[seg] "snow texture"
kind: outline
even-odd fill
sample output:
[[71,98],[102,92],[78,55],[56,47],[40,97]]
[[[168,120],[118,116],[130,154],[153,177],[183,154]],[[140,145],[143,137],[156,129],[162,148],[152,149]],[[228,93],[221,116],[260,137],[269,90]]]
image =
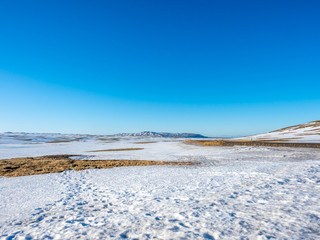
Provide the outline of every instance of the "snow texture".
[[[112,138],[108,140],[89,137],[84,140],[58,143],[45,143],[32,139],[32,144],[13,141],[0,145],[0,158],[49,155],[50,154],[78,154],[84,159],[126,159],[192,161],[203,162],[198,166],[168,166],[126,167],[100,170],[68,171],[61,173],[10,178],[0,178],[0,239],[320,239],[320,149],[260,147],[206,147],[185,144],[179,139],[125,137],[117,139]],[[144,147],[140,151],[103,152],[89,152],[94,150],[135,147]],[[148,141],[150,143],[136,144]],[[74,135],[68,138],[75,139]]]

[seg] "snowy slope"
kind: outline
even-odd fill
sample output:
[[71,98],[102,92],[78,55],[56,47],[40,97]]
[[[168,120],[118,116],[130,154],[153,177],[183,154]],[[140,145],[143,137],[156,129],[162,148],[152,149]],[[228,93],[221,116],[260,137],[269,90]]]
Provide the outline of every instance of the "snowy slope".
[[235,138],[237,139],[250,140],[277,140],[281,141],[298,142],[309,142],[320,143],[320,121],[313,121],[307,123],[288,127],[284,128],[274,131],[266,133],[251,136],[239,138]]

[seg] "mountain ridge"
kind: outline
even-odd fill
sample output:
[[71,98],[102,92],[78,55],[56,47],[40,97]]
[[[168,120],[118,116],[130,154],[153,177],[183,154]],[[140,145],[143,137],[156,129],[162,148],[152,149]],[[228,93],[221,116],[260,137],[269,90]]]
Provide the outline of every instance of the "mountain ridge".
[[141,131],[143,132],[135,133],[123,133],[115,134],[115,136],[127,136],[146,137],[165,137],[182,138],[207,138],[209,137],[200,134],[192,133],[177,133],[161,132],[145,131]]

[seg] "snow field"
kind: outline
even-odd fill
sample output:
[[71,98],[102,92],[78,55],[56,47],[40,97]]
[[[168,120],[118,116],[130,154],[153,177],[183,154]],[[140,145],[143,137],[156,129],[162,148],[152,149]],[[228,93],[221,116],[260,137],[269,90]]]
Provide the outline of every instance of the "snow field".
[[[161,142],[138,145],[146,149],[137,151],[89,153],[93,159],[129,159],[195,161],[201,161],[203,165],[186,167],[166,166],[130,167],[97,170],[69,171],[63,173],[0,179],[0,239],[320,239],[320,149],[305,149],[258,147],[204,147],[184,144],[180,142]],[[113,143],[103,143],[91,141],[49,144],[36,144],[26,148],[0,148],[0,157],[12,156],[29,156],[68,153],[88,154],[89,150],[138,146],[133,141],[126,140]]]
[[[6,192],[0,206],[2,217],[0,236],[4,239],[60,239],[134,239],[247,239],[315,239],[319,237],[320,223],[320,208],[318,203],[320,196],[319,181],[320,183],[319,161],[307,161],[302,168],[300,162],[265,163],[237,162],[229,166],[211,167],[131,167],[101,170],[73,171],[57,174],[23,177],[27,181],[24,192],[17,192],[16,185],[21,185],[20,178],[1,179],[2,192]],[[40,192],[38,178],[46,182]]]

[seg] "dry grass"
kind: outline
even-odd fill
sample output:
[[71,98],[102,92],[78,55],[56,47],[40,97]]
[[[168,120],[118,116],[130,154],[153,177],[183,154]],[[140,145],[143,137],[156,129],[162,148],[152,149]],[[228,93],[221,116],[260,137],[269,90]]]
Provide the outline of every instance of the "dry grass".
[[311,122],[303,124],[296,125],[287,127],[273,131],[271,131],[271,133],[274,132],[280,132],[288,130],[296,130],[301,129],[307,127],[319,127],[320,125],[320,121],[314,121],[312,122]]
[[[259,139],[252,141],[255,142],[265,142],[278,143],[282,143],[287,142],[291,140],[297,140],[302,138],[298,137],[292,137],[290,138],[280,138],[276,139],[260,138]],[[243,141],[247,142],[250,140],[245,140]]]
[[46,142],[48,143],[61,143],[70,142],[73,140],[53,140],[51,141]]
[[8,135],[8,137],[12,137],[16,138],[17,137],[21,137],[21,135]]
[[84,137],[79,137],[75,138],[71,138],[73,139],[67,138],[63,138],[55,140],[49,141],[46,143],[63,143],[67,142],[80,141],[86,138]]
[[136,144],[144,144],[157,143],[157,141],[148,141],[144,142],[133,142]]
[[97,150],[87,151],[90,152],[99,152],[114,151],[131,151],[138,150],[142,150],[145,148],[121,148],[117,149],[109,149],[101,150]]
[[99,169],[106,168],[120,167],[127,166],[139,166],[162,165],[194,165],[198,163],[192,162],[170,162],[158,161],[136,160],[73,160],[69,158],[74,155],[50,155],[50,156],[19,158],[17,158],[0,160],[0,176],[12,177],[43,174],[50,173],[56,173],[61,172],[72,169],[77,171],[82,170],[93,168]]
[[119,138],[111,138],[105,137],[101,137],[99,138],[98,139],[98,140],[103,141],[111,142],[115,141],[119,141],[121,139]]
[[305,136],[312,135],[310,136],[316,135],[320,135],[320,132],[316,132],[312,133],[301,133],[296,135],[299,136]]
[[191,140],[185,141],[185,143],[196,144],[204,146],[260,146],[281,147],[294,147],[315,148],[320,148],[320,144],[318,143],[296,143],[282,142],[280,141],[281,139],[277,140],[267,140],[255,141],[241,140],[237,141],[233,140],[222,140],[204,141],[206,140],[200,141],[195,141]]

